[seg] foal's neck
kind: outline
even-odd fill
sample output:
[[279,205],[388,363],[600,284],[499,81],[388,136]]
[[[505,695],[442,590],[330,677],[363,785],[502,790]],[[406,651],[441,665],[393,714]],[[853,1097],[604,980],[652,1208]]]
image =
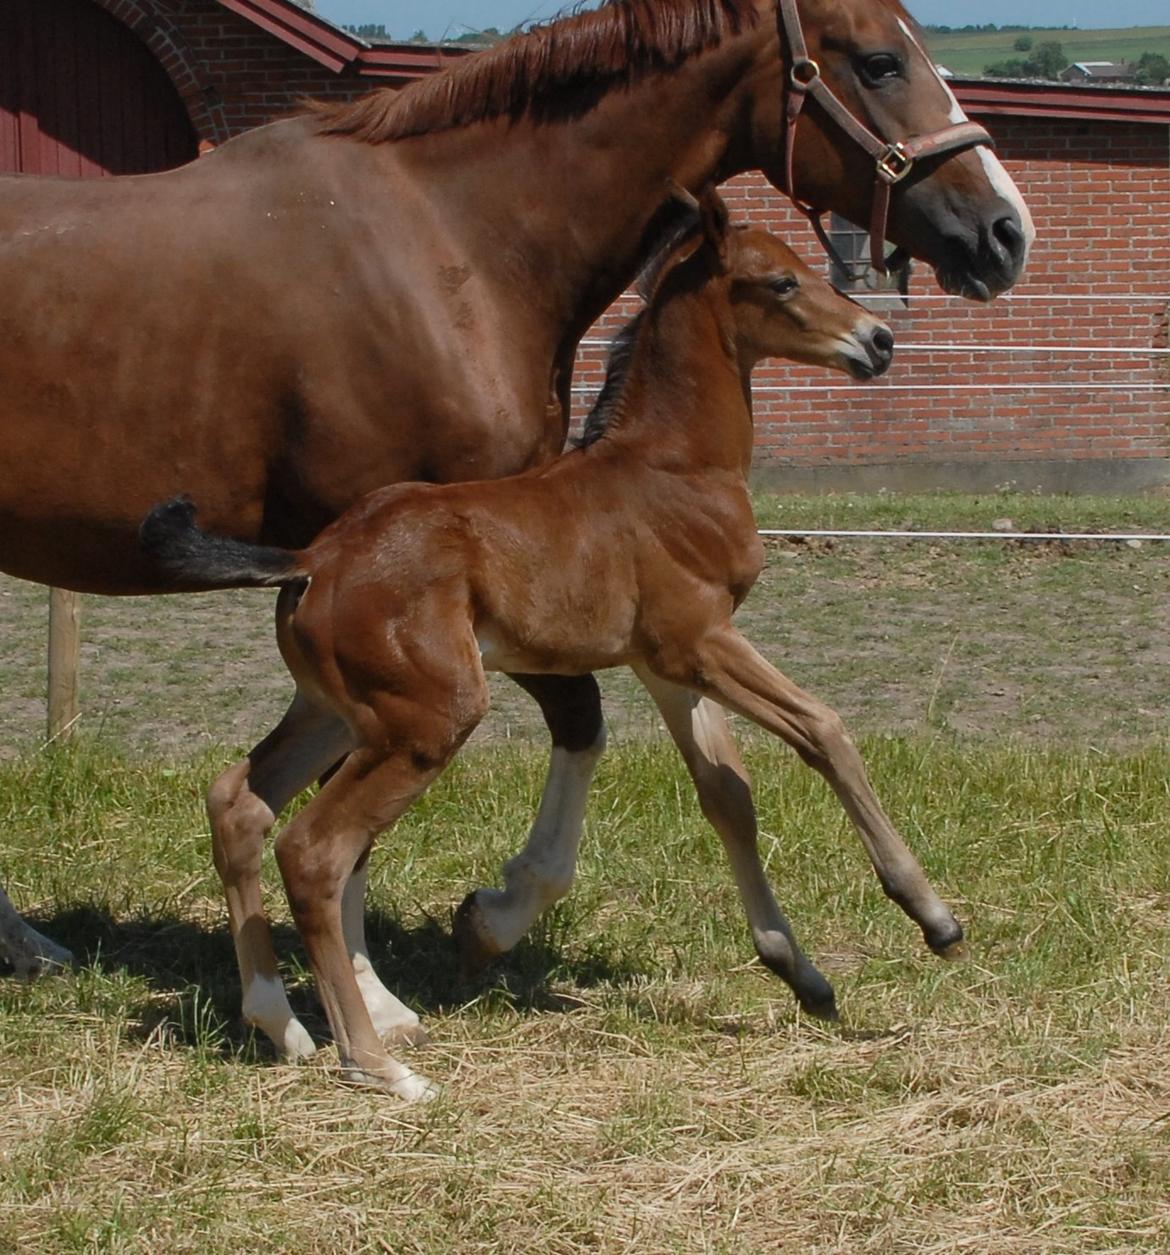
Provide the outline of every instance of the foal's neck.
[[723,285],[713,285],[651,305],[644,315],[625,376],[600,443],[637,458],[640,464],[690,475],[707,471],[736,474],[746,479],[752,459],[753,431],[750,391],[750,366],[739,359],[730,307]]

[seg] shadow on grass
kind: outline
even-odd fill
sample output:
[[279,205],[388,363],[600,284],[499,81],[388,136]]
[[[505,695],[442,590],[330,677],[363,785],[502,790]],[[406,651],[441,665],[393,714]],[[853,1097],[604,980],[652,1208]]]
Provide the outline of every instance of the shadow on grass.
[[[253,1043],[260,1043],[258,1054],[266,1053],[266,1042],[242,1022],[239,1013],[240,990],[232,941],[226,926],[207,926],[172,915],[152,915],[120,920],[98,906],[77,906],[47,917],[29,918],[30,925],[72,950],[80,968],[123,974],[145,983],[151,994],[124,1007],[135,1037],[143,1039],[163,1029],[175,1043],[207,1049],[210,1040],[224,1057],[248,1051]],[[479,982],[462,982],[449,927],[430,917],[408,928],[395,915],[375,909],[366,912],[367,941],[378,973],[392,993],[425,1017],[476,1003],[487,997],[518,1012],[561,1012],[576,1009],[581,1003],[552,989],[553,978],[581,987],[627,983],[642,974],[637,967],[593,950],[575,960],[555,946],[526,938]],[[278,923],[271,929],[293,1011],[317,1041],[329,1040],[329,1027],[314,993],[308,962],[294,927]]]

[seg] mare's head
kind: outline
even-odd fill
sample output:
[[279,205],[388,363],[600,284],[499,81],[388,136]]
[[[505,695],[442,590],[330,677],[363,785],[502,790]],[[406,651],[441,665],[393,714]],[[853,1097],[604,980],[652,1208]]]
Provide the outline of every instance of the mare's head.
[[918,28],[898,0],[763,0],[763,22],[769,25],[752,81],[752,152],[739,163],[759,166],[773,183],[815,210],[835,210],[859,225],[871,228],[875,200],[889,193],[888,217],[876,231],[934,268],[941,286],[948,292],[984,301],[1010,287],[1019,278],[1034,232],[1030,215],[1015,185],[989,147],[982,142],[926,52]]
[[695,291],[712,304],[727,347],[733,349],[744,375],[764,357],[778,357],[844,371],[857,380],[868,380],[884,373],[893,359],[894,339],[888,326],[813,271],[784,242],[761,228],[731,226],[724,202],[713,188],[704,189],[698,204],[698,222],[682,245],[672,250],[644,284],[652,303],[679,292]]

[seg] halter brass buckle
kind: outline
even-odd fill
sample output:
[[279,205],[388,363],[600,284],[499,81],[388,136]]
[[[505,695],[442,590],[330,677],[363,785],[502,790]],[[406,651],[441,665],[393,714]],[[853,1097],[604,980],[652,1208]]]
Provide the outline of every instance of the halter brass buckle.
[[914,158],[908,154],[900,143],[892,143],[876,156],[876,170],[878,177],[888,184],[896,184],[908,175],[914,164]]

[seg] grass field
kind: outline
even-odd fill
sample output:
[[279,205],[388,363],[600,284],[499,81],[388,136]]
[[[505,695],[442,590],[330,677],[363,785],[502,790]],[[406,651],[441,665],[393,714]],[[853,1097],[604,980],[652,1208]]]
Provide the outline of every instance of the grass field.
[[927,33],[927,44],[935,59],[958,75],[979,75],[988,64],[1028,55],[1013,50],[1014,41],[1022,35],[1032,39],[1034,46],[1046,41],[1059,42],[1069,62],[1092,60],[1135,61],[1145,52],[1159,53],[1170,58],[1170,25],[1161,26],[1075,30],[1029,30],[1025,32],[975,32]]
[[[1167,642],[1170,554],[1162,547],[777,544],[743,618],[770,655],[859,726],[877,790],[970,934],[972,960],[948,967],[925,952],[915,929],[883,898],[829,791],[782,748],[755,736],[748,742],[769,872],[803,942],[836,984],[843,1023],[830,1029],[798,1017],[787,992],[755,963],[724,859],[651,715],[622,682],[606,688],[615,734],[595,788],[578,886],[484,985],[460,987],[447,934],[451,908],[518,847],[539,796],[544,754],[527,712],[504,693],[477,742],[382,845],[372,874],[370,930],[386,982],[424,1015],[434,1041],[416,1063],[445,1086],[438,1103],[411,1109],[334,1082],[329,1047],[310,1066],[282,1067],[237,1024],[236,982],[200,799],[205,782],[279,710],[284,690],[268,644],[267,598],[86,603],[87,717],[75,748],[40,751],[37,663],[45,632],[39,591],[0,584],[0,634],[6,642],[0,730],[19,750],[0,763],[1,870],[15,899],[84,959],[80,971],[31,987],[0,981],[0,1251],[554,1252],[1160,1252],[1170,1248],[1170,882]],[[1170,503],[1002,497],[761,502],[761,522],[782,526],[973,526],[1170,528]],[[270,862],[264,873],[297,1010],[320,1041],[327,1039]]]

